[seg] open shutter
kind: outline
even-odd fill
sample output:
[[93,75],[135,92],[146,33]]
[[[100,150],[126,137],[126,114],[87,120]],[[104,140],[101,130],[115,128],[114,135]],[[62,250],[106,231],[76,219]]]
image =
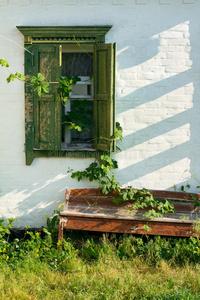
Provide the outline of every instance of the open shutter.
[[114,134],[115,126],[115,62],[116,48],[116,44],[99,44],[94,47],[94,119],[94,143],[95,149],[105,151],[114,151],[115,146],[110,137]]
[[[26,161],[26,165],[31,165],[32,162],[34,157],[33,155],[34,133],[33,112],[33,90],[32,85],[28,80],[25,84],[25,145]],[[33,54],[31,54],[33,50],[33,46],[26,46],[27,51],[25,51],[25,74],[27,78],[27,79],[31,76],[33,75]]]
[[56,93],[58,86],[58,79],[60,75],[59,54],[59,45],[54,45],[34,45],[34,75],[40,73],[44,76],[46,81],[50,83],[49,88],[49,93],[40,98],[37,94],[34,94],[34,122],[35,130],[34,147],[43,150],[60,150],[61,144],[61,106],[60,102],[56,100]]

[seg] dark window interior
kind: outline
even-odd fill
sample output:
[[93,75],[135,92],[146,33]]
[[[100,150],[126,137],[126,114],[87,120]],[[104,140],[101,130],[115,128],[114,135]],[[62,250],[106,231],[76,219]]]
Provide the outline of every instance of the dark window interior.
[[66,52],[62,53],[62,76],[89,76],[93,74],[93,53],[64,53]]

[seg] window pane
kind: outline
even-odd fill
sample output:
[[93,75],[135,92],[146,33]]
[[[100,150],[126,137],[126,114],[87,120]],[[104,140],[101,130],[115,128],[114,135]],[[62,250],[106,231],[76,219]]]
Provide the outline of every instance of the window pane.
[[83,127],[82,131],[74,130],[71,131],[71,141],[74,142],[82,142],[93,143],[93,101],[89,101],[85,100],[81,101],[77,100],[73,100],[72,102],[71,100],[71,113],[74,117],[75,118],[71,120],[75,122],[76,122],[77,116],[78,114],[80,117],[79,121],[78,119],[78,125],[79,123],[81,127]]
[[93,61],[92,56],[93,58],[93,53],[62,53],[62,76],[89,76],[93,74]]
[[[67,107],[64,109],[67,109],[63,115],[62,120],[63,126],[62,141],[69,145],[70,147],[70,144],[77,143],[84,143],[93,144],[93,101],[83,100],[71,100]],[[77,128],[77,125],[81,131],[77,130],[79,129],[70,129],[70,124],[74,124]]]

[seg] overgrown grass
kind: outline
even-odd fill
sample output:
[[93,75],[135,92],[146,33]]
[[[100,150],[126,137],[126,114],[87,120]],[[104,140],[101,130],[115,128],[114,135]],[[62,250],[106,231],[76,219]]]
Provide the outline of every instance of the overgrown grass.
[[148,263],[138,258],[133,260],[120,260],[115,257],[102,257],[99,259],[91,262],[85,261],[81,258],[77,258],[65,264],[64,270],[58,269],[52,270],[48,264],[33,258],[32,253],[23,260],[17,263],[15,269],[5,263],[1,267],[0,279],[1,295],[1,299],[99,299],[199,299],[199,276],[200,266],[188,266],[171,268],[166,262],[162,261],[155,267],[148,266]]
[[53,242],[49,233],[42,238],[40,233],[29,232],[26,239],[15,239],[11,242],[5,240],[1,242],[0,287],[0,299],[69,299],[193,299],[200,299],[200,247],[196,238],[185,239],[136,237],[130,235],[123,235],[119,237],[104,235],[97,239],[90,237],[85,239],[69,238],[65,239],[62,250],[58,251],[56,246]]
[[[41,232],[25,231],[23,235],[14,234],[10,236],[13,219],[8,220],[7,227],[0,220],[0,299],[32,299],[52,300],[61,299],[133,299],[190,299],[200,299],[200,242],[199,238],[180,239],[176,238],[165,238],[157,237],[151,238],[147,236],[137,237],[130,235],[92,235],[85,233],[68,233],[61,246],[57,244],[57,216],[47,220],[47,228],[43,228]],[[63,250],[58,250],[58,246]]]

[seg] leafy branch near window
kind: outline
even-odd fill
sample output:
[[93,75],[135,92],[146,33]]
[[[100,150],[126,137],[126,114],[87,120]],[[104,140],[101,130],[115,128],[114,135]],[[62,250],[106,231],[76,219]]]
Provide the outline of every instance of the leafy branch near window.
[[[67,115],[62,116],[62,124],[64,124],[68,125],[68,129],[71,130],[77,130],[80,132],[85,129],[89,131],[90,130],[89,128],[92,123],[92,111],[90,108],[89,101],[87,100],[72,100],[71,103],[71,111],[68,112]],[[62,103],[65,107],[67,106],[66,102],[68,101],[70,94],[73,90],[71,86],[76,84],[77,82],[81,80],[78,76],[68,76],[63,78],[59,77],[60,86],[57,90],[58,96],[57,95],[57,100],[62,102]]]
[[63,77],[59,77],[59,81],[60,85],[58,89],[57,88],[58,97],[57,95],[57,100],[62,102],[65,106],[65,102],[69,100],[68,99],[70,94],[73,90],[71,87],[71,85],[75,85],[77,82],[81,80],[78,76],[69,76],[62,78]]
[[88,100],[74,100],[72,101],[71,102],[71,111],[68,112],[66,116],[65,114],[62,118],[62,124],[64,124],[68,125],[68,129],[73,130],[78,130],[79,132],[85,129],[85,130],[89,131],[90,130],[90,126],[92,123],[92,114],[93,114],[89,104],[90,104]]
[[45,77],[40,73],[38,73],[37,76],[31,76],[30,78],[30,82],[33,84],[34,92],[37,93],[40,98],[43,96],[44,96],[45,93],[49,93],[49,83],[44,81],[45,79]]
[[11,83],[10,82],[15,80],[16,79],[21,81],[26,82],[30,81],[33,85],[34,91],[40,97],[42,97],[45,93],[49,93],[49,83],[44,81],[45,79],[45,77],[40,73],[37,74],[37,76],[31,76],[28,81],[25,76],[18,72],[14,73],[10,72],[9,68],[9,64],[6,60],[2,59],[0,59],[0,66],[5,67],[10,74],[6,79],[7,83]]
[[[74,112],[68,112],[68,116],[63,116],[63,122],[69,125],[69,130],[76,130],[81,131],[88,128],[91,123],[91,117],[92,111],[87,109],[88,102],[86,101],[75,101],[77,107]],[[16,79],[25,82],[30,82],[33,86],[34,91],[40,98],[44,96],[44,94],[49,93],[49,85],[50,83],[45,81],[45,77],[40,73],[35,76],[31,76],[28,81],[25,76],[18,72],[14,73],[10,72],[9,68],[9,64],[5,59],[0,59],[0,66],[5,67],[10,74],[6,79],[8,84]],[[63,78],[59,76],[59,81],[60,85],[57,90],[58,95],[57,100],[62,102],[65,107],[67,102],[70,94],[74,90],[70,87],[75,84],[82,79],[77,76],[68,76]]]
[[111,136],[111,140],[115,140],[120,139],[118,140],[122,141],[123,135],[123,130],[119,122],[116,122],[116,124],[115,133]]
[[[39,73],[35,76],[31,76],[28,81],[25,76],[18,72],[14,73],[10,72],[9,68],[9,64],[6,60],[2,59],[0,59],[0,66],[5,67],[10,74],[6,79],[8,83],[17,79],[24,82],[29,82],[33,84],[34,92],[40,97],[42,97],[45,93],[49,93],[49,83],[45,81],[45,77],[40,73]],[[69,95],[73,90],[70,85],[76,84],[78,80],[79,82],[80,80],[81,79],[77,76],[71,77],[73,76],[68,76],[64,78],[60,77],[59,76],[59,81],[60,85],[58,89],[57,90],[58,95],[57,100],[59,101],[66,102],[68,99]]]
[[16,79],[17,79],[24,82],[26,81],[26,77],[18,72],[17,72],[14,74],[10,72],[9,68],[9,64],[6,60],[2,59],[0,59],[0,66],[5,67],[10,74],[7,78],[6,80],[7,82],[8,83],[15,80]]

